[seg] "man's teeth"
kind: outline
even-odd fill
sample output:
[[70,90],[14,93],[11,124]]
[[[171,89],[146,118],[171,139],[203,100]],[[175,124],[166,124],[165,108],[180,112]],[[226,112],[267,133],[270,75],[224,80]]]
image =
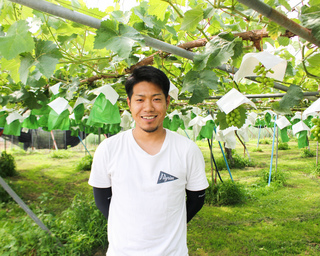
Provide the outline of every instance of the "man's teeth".
[[153,119],[155,117],[153,116],[151,117],[144,117],[142,118],[149,119]]

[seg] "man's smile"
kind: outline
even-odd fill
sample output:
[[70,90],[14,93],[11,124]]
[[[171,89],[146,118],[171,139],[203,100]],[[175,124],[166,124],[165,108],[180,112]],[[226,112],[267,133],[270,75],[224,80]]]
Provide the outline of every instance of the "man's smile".
[[157,117],[158,116],[141,116],[141,118],[149,120],[151,120]]

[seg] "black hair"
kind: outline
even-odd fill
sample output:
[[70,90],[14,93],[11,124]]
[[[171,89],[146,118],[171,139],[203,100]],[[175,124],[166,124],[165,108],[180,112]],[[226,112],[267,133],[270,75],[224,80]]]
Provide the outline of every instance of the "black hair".
[[131,99],[133,92],[133,88],[135,84],[145,81],[153,83],[161,88],[166,98],[168,97],[170,85],[170,82],[168,78],[164,72],[154,67],[150,66],[141,66],[139,67],[134,69],[133,72],[127,80],[125,84],[125,87],[128,98]]

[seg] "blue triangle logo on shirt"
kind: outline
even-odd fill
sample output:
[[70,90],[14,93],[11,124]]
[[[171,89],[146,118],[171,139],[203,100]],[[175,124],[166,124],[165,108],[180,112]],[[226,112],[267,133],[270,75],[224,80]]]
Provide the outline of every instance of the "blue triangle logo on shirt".
[[165,183],[166,182],[173,181],[179,178],[176,177],[161,171],[160,172],[157,184]]

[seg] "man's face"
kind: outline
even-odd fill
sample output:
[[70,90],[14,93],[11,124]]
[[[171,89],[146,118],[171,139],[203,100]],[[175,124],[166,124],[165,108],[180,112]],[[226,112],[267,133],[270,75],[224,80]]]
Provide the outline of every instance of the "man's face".
[[163,128],[163,121],[166,115],[167,108],[169,104],[170,96],[166,98],[161,88],[154,84],[146,81],[141,82],[136,84],[133,88],[133,93],[131,99],[127,98],[127,100],[132,116],[136,123],[136,129],[142,130],[142,131],[150,133],[159,130],[159,128]]

